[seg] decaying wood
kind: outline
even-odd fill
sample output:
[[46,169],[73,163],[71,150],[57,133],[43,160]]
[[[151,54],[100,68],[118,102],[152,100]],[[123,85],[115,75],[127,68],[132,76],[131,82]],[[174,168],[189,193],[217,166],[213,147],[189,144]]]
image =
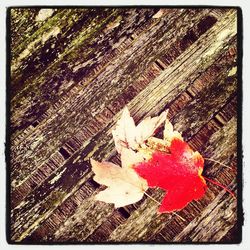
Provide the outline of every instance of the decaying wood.
[[[136,123],[147,116],[157,115],[165,109],[169,109],[168,115],[175,128],[179,130],[192,147],[204,156],[228,164],[231,170],[213,162],[206,161],[204,175],[219,182],[237,192],[237,124],[237,10],[232,8],[224,9],[197,8],[193,9],[174,9],[163,8],[160,18],[152,18],[160,10],[156,8],[83,8],[73,9],[61,8],[44,11],[34,8],[11,8],[10,12],[11,62],[11,164],[10,168],[11,180],[11,212],[10,239],[14,242],[208,242],[238,241],[237,235],[231,232],[238,225],[236,200],[219,187],[208,183],[209,188],[204,198],[198,201],[194,201],[185,208],[175,214],[157,214],[158,203],[145,196],[140,202],[115,210],[113,205],[93,200],[94,195],[104,188],[93,181],[89,159],[119,161],[119,157],[115,151],[111,131],[120,117],[123,107],[127,104]],[[161,189],[148,191],[154,199],[160,201],[165,193]]]

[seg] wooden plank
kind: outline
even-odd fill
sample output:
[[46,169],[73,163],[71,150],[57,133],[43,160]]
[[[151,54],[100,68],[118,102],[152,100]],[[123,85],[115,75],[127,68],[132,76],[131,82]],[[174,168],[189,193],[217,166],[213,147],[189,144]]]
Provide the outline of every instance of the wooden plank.
[[[32,152],[32,160],[41,164],[51,153],[49,149],[53,150],[58,147],[68,139],[72,135],[88,126],[88,123],[94,121],[93,114],[97,114],[103,110],[101,108],[98,102],[99,111],[93,110],[91,106],[96,109],[91,99],[90,99],[94,92],[94,97],[101,103],[106,96],[103,96],[103,89],[98,86],[100,85],[104,87],[104,81],[108,87],[105,91],[106,92],[110,91],[115,96],[117,91],[122,91],[123,85],[120,85],[120,88],[115,88],[115,86],[110,84],[110,82],[106,80],[110,77],[114,79],[115,75],[114,74],[120,73],[116,71],[117,66],[129,57],[135,50],[138,52],[138,48],[141,49],[141,54],[145,50],[145,46],[141,47],[141,43],[145,41],[145,34],[142,39],[134,46],[130,47],[123,56],[117,57],[117,59],[112,61],[113,67],[104,72],[95,80],[95,84],[88,85],[87,88],[82,89],[78,94],[76,99],[72,98],[70,103],[68,103],[69,107],[65,111],[67,113],[62,113],[58,116],[53,115],[44,125],[45,126],[36,129],[36,133],[28,140],[24,140],[19,147],[22,146],[23,151],[18,150],[19,155],[13,155],[13,159],[20,161],[22,158],[22,172],[19,165],[18,170],[12,172],[16,179],[20,179],[14,175],[14,174],[21,175],[21,179],[25,178],[26,174],[33,170],[24,168],[27,164],[30,167],[30,157],[24,154],[24,152],[31,145],[38,134],[43,138],[30,153]],[[162,28],[162,23],[157,25],[159,27],[153,29],[156,34],[158,30]],[[51,141],[53,136],[52,146],[51,142],[48,148],[46,141]],[[97,88],[99,88],[99,96],[95,93]],[[67,128],[72,128],[74,131],[67,131]],[[60,132],[65,129],[65,134]],[[46,127],[46,133],[43,132],[45,127]],[[16,166],[15,161],[12,165]],[[122,77],[122,75],[118,75],[118,77]],[[121,78],[120,81],[125,82]],[[88,104],[92,102],[92,106]],[[117,84],[118,80],[114,83]],[[86,108],[83,107],[87,104]],[[73,119],[75,123],[72,123]]]
[[[23,102],[23,108],[26,109],[32,106],[34,107],[35,98],[42,98],[43,103],[49,100],[53,104],[63,95],[70,89],[66,85],[77,87],[81,89],[83,84],[91,81],[99,71],[109,63],[113,57],[121,53],[133,44],[127,37],[128,36],[125,28],[132,25],[136,32],[138,28],[142,29],[141,32],[150,27],[147,22],[143,25],[142,25],[145,20],[145,16],[150,13],[150,9],[148,14],[146,9],[134,14],[135,10],[131,10],[127,18],[124,15],[123,25],[119,28],[119,32],[111,31],[106,34],[105,29],[105,24],[107,25],[113,20],[103,20],[104,24],[101,31],[101,36],[102,40],[100,42],[100,37],[95,37],[92,33],[92,39],[82,46],[80,38],[77,47],[73,46],[74,50],[68,51],[53,62],[52,66],[48,68],[42,74],[34,75],[35,79],[31,79],[31,83],[27,85],[27,91],[20,92],[19,95],[23,95],[27,98],[33,100],[32,102],[28,103]],[[58,85],[63,85],[59,89],[59,93],[51,99],[47,96],[41,96],[41,93],[37,93],[32,94],[31,88],[35,83],[37,87],[37,82],[41,85],[39,89],[46,89],[48,86],[53,89]],[[92,42],[97,45],[94,50],[88,44]],[[90,49],[91,53],[87,56],[91,58],[86,58],[85,53]],[[138,14],[139,19],[137,24],[133,23]],[[23,114],[17,114],[17,120],[21,118]],[[81,37],[82,35],[80,31],[75,33]],[[98,59],[97,61],[92,58],[98,55]],[[57,78],[63,72],[63,78]],[[13,99],[13,109],[16,107]],[[173,16],[169,15],[169,19],[172,20]],[[51,85],[51,80],[56,83]],[[49,108],[53,111],[56,107],[53,110],[53,106]],[[34,119],[38,115],[34,114]],[[76,62],[71,66],[72,62]],[[79,75],[77,79],[75,75]],[[29,116],[33,116],[31,112]],[[118,36],[113,36],[117,33]],[[79,58],[79,53],[82,56]],[[153,24],[150,21],[149,24]],[[58,25],[62,25],[60,22]],[[105,49],[103,52],[103,46]],[[20,105],[20,99],[19,101],[19,107]],[[123,11],[126,13],[127,10]]]
[[[164,235],[162,231],[160,236],[164,236],[165,241],[171,242],[178,231],[172,231],[177,230],[177,226],[169,226],[172,216],[176,219],[175,223],[179,224],[179,230],[186,224],[178,218],[176,218],[177,216],[173,214],[160,215],[156,213],[158,205],[151,200],[147,200],[147,203],[146,203],[134,212],[131,215],[127,221],[111,233],[109,240],[122,241],[140,241],[149,240],[149,236],[154,237],[155,233],[160,232],[165,225]],[[225,199],[221,206],[227,206],[227,204],[231,204],[228,209],[230,216],[230,221],[231,219],[235,222],[236,213],[235,210],[236,203],[234,199],[230,196],[226,199]],[[225,132],[229,128],[234,132],[236,124],[234,118],[228,126],[219,131],[214,137],[219,135],[225,137]],[[215,218],[215,213],[208,219],[221,223],[219,228],[216,227],[217,232],[227,224],[227,222],[225,219],[225,224],[221,222],[220,218]],[[213,202],[214,199],[214,194],[209,194],[209,200],[211,206],[217,206],[217,200]],[[192,203],[201,203],[203,210],[209,203],[204,199],[200,200],[202,201]],[[230,148],[227,147],[228,144],[223,144],[227,148],[224,148],[224,154],[226,155],[232,152]],[[210,241],[216,240],[211,235],[207,234],[205,241],[212,240]],[[153,197],[160,201],[163,196],[157,193]],[[208,213],[212,212],[209,206],[209,208],[205,209],[204,219]],[[231,138],[230,142],[234,142],[236,139],[235,133],[233,133],[230,138]],[[195,209],[192,208],[193,213],[197,218],[197,220],[201,220],[204,218],[201,216],[197,217],[197,214],[194,213]],[[181,215],[185,220],[186,208],[182,210]],[[196,205],[196,210],[199,214],[201,209]],[[220,195],[224,197],[225,191],[222,191]],[[202,229],[203,225],[199,225],[200,230],[205,233]],[[175,241],[181,241],[184,239],[176,238]],[[225,227],[225,232],[231,228]],[[198,241],[198,237],[193,239],[193,241]],[[187,231],[182,235],[188,236]],[[231,227],[235,224],[231,223],[228,223]],[[223,201],[222,197],[218,197],[219,200]],[[235,174],[230,177],[232,178],[230,179],[235,178]],[[222,215],[217,210],[218,216]],[[189,223],[188,226],[194,228],[190,225],[193,223]],[[204,235],[199,237],[203,239]],[[219,205],[216,209],[220,209]],[[220,237],[224,235],[221,233]]]
[[[218,241],[235,225],[237,216],[236,206],[237,204],[235,199],[223,190],[218,196],[213,198],[213,202],[208,205],[203,211],[200,217],[196,218],[183,229],[184,230],[172,238],[173,241],[193,241],[197,242],[204,241]],[[212,136],[209,140],[210,148],[205,149],[205,152],[210,151],[212,147],[213,149],[210,156],[216,159],[217,154],[222,154],[220,160],[226,157],[231,157],[232,152],[235,152],[236,148],[236,119],[232,118],[224,127],[212,135]],[[220,165],[212,163],[212,164],[208,161],[205,168],[204,174],[220,182],[227,180],[221,177],[221,173],[224,167]],[[222,185],[228,186],[232,190],[236,190],[236,172],[233,172],[229,169],[227,169],[228,174],[231,173],[231,176],[235,176],[233,180],[231,178],[225,183]],[[218,141],[222,141],[219,148],[217,145]],[[223,154],[221,151],[224,145],[224,149]],[[213,186],[210,182],[209,189]],[[223,161],[224,165],[229,163]],[[223,212],[219,210],[223,208]],[[205,231],[207,235],[203,235]],[[232,148],[227,146],[232,145]],[[235,167],[235,166],[228,165],[228,166]]]
[[[147,115],[157,115],[164,109],[169,108],[169,117],[175,126],[194,149],[199,150],[203,155],[227,164],[233,162],[232,171],[213,162],[206,162],[205,175],[226,185],[234,186],[237,169],[234,164],[236,160],[236,132],[237,80],[236,21],[237,17],[235,9],[165,9],[162,17],[158,19],[151,18],[158,9],[110,9],[97,11],[102,14],[98,17],[91,16],[96,10],[85,10],[81,14],[77,9],[67,10],[59,9],[45,22],[29,30],[49,36],[49,25],[54,22],[64,30],[56,42],[65,41],[68,47],[63,49],[62,57],[49,60],[42,69],[36,69],[35,74],[27,77],[27,81],[13,91],[12,105],[13,115],[11,190],[11,239],[16,242],[87,242],[132,241],[155,242],[192,241],[199,242],[222,241],[235,228],[236,218],[236,203],[218,187],[209,184],[209,190],[202,200],[190,203],[186,208],[176,214],[157,214],[157,204],[145,196],[140,202],[115,210],[113,205],[92,200],[94,195],[104,188],[93,181],[89,160],[90,156],[97,160],[108,159],[119,164],[119,158],[115,153],[111,132],[120,116],[122,109],[126,103],[137,123]],[[21,58],[20,63],[26,68],[26,61],[44,53],[44,47],[53,44],[53,34],[50,41],[34,49],[28,58]],[[86,48],[90,44],[96,44],[96,51],[90,50],[83,58],[75,60],[85,48],[79,45],[84,41]],[[22,46],[36,40],[34,36],[20,41],[20,47],[13,43],[13,51],[23,51]],[[21,75],[25,73],[23,67],[17,70],[13,67],[13,87],[20,80]],[[56,100],[53,93],[48,96],[40,94],[44,91],[53,91],[58,87],[51,85],[51,81],[61,81]],[[149,190],[150,195],[160,201],[164,195],[162,190]],[[83,26],[95,22],[99,19],[104,22],[96,29]],[[13,30],[13,34],[28,25],[23,17],[23,22]],[[60,24],[59,15],[73,22]],[[20,11],[16,10],[13,14],[13,26],[17,19]],[[32,88],[37,80],[38,92],[34,94]],[[64,79],[52,78],[61,71]],[[209,209],[216,221],[210,224]],[[98,46],[95,42],[99,35],[104,34]],[[34,18],[38,11],[34,11],[29,18]],[[89,34],[86,40],[81,32]],[[205,236],[204,227],[209,232]],[[53,75],[49,81],[49,73]],[[89,14],[84,18],[84,12]],[[36,100],[40,95],[42,100]]]
[[[66,228],[68,228],[68,223],[67,226]],[[99,224],[94,224],[97,225]],[[211,102],[211,99],[210,100]],[[187,108],[187,110],[188,110],[188,109]],[[233,115],[233,112],[232,113]],[[218,128],[218,127],[217,126],[217,128]],[[203,131],[203,133],[204,133],[204,132]],[[191,145],[192,145],[192,144],[191,143]],[[194,145],[195,147],[195,144]],[[74,220],[73,219],[73,221],[74,221]],[[65,230],[66,230],[66,229],[65,228]]]
[[[32,157],[26,155],[22,153],[20,157],[25,157],[25,161],[23,161],[22,168],[22,172],[20,168],[20,167],[16,171],[14,170],[12,174],[13,174],[13,178],[17,182],[13,184],[13,186],[20,185],[25,179],[26,175],[30,173],[31,170],[30,167],[34,167],[36,166],[30,164],[29,158],[31,158],[32,162],[37,162],[37,164],[43,164],[44,162],[44,158],[49,156],[45,156],[51,154],[49,150],[53,150],[55,148],[50,144],[49,146],[45,143],[43,139],[36,147],[33,151]],[[65,141],[66,141],[65,136],[65,132],[63,135],[61,132],[62,128],[63,129],[62,124],[64,124],[63,126],[69,128],[68,126],[68,122],[70,121],[64,121],[59,127],[58,124],[59,121],[56,121],[56,122],[53,126],[47,124],[46,129],[46,135],[42,134],[42,138],[47,137],[47,140],[51,140],[52,135],[53,137],[53,143],[56,147],[60,142],[61,138]],[[86,113],[87,117],[82,116],[82,114],[79,110],[79,113],[74,115],[78,117],[72,118],[70,122],[72,123],[72,119],[77,119],[81,113],[81,120],[78,121],[80,127],[80,121],[82,121],[81,125],[82,124],[83,124],[90,120],[93,122],[95,120],[89,112],[91,111],[90,106],[89,109]],[[43,162],[36,160],[36,154]],[[20,161],[20,158],[16,157],[12,157],[15,159],[19,161]],[[53,135],[49,130],[50,126],[53,131]],[[31,140],[33,144],[34,139],[30,137],[30,142]],[[56,133],[60,140],[56,140]],[[25,169],[25,165],[29,165],[29,168]],[[37,130],[37,131],[40,135],[41,137],[41,131]],[[26,145],[30,145],[31,141],[30,143],[26,142]],[[77,124],[76,120],[75,121],[75,127]],[[72,133],[76,133],[75,129]],[[78,131],[79,131],[79,127],[77,127]],[[74,129],[77,128],[76,127],[72,128]],[[12,164],[15,166],[15,163]],[[83,97],[80,98],[84,99]],[[63,119],[63,117],[60,118]],[[67,117],[69,116],[68,114]],[[21,179],[20,181],[18,180]]]

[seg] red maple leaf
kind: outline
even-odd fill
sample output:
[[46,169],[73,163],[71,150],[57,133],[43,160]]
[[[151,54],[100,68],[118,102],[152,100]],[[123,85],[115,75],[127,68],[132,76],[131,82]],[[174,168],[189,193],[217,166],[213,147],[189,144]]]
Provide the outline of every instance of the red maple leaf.
[[171,212],[182,209],[190,202],[201,198],[205,193],[206,187],[206,183],[201,174],[203,169],[204,161],[203,157],[198,152],[194,152],[189,146],[188,144],[179,138],[173,138],[169,147],[170,153],[160,151],[156,151],[152,154],[152,158],[145,162],[139,163],[134,166],[135,171],[143,178],[147,180],[149,187],[159,187],[167,191],[159,209],[159,212]]
[[[180,210],[193,200],[197,200],[203,197],[207,187],[205,179],[227,191],[235,198],[235,195],[228,189],[219,183],[208,178],[202,176],[204,163],[204,159],[198,152],[194,152],[184,140],[180,132],[174,130],[173,126],[167,118],[167,111],[162,112],[159,116],[145,118],[136,126],[134,121],[129,112],[126,106],[115,128],[112,132],[117,152],[121,155],[121,168],[117,165],[110,162],[98,162],[92,159],[91,160],[92,169],[95,175],[94,180],[101,184],[106,186],[107,188],[96,195],[95,199],[101,201],[108,203],[114,203],[115,207],[119,207],[131,204],[140,200],[144,194],[158,203],[153,197],[146,193],[147,187],[159,187],[165,190],[166,194],[159,209],[159,213],[170,212]],[[163,134],[163,139],[155,138],[154,134],[165,120],[165,124]],[[205,159],[220,163],[216,160],[205,158]]]

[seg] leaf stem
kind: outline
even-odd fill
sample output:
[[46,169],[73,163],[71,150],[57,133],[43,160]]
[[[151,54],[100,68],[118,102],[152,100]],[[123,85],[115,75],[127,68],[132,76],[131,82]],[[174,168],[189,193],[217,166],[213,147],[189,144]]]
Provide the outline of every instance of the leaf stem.
[[161,203],[159,202],[146,192],[144,192],[145,195],[159,205],[161,205]]
[[[159,202],[146,192],[144,192],[145,195],[159,205],[161,205],[161,203]],[[183,221],[186,221],[183,217],[178,214],[174,212],[171,212],[178,217]]]
[[186,220],[181,216],[175,212],[171,212],[182,220],[182,221],[186,222]]
[[232,167],[229,167],[229,166],[222,163],[218,161],[211,158],[206,158],[204,157],[205,160],[211,161],[219,164],[227,168],[232,169]]
[[234,199],[236,199],[236,197],[234,193],[226,187],[218,182],[210,179],[206,177],[203,176],[203,178],[212,183],[222,188],[226,191],[231,194]]

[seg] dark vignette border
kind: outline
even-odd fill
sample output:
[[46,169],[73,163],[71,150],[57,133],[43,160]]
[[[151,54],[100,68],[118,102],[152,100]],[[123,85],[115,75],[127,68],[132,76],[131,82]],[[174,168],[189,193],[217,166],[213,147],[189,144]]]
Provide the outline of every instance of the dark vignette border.
[[[31,5],[29,6],[11,6],[7,8],[6,13],[6,65],[6,133],[5,150],[6,172],[6,239],[8,244],[17,245],[117,245],[121,244],[132,245],[130,244],[136,245],[140,244],[147,245],[151,244],[162,245],[167,244],[165,245],[173,244],[177,245],[184,244],[207,245],[216,244],[220,245],[225,244],[227,245],[232,244],[240,244],[242,241],[242,227],[244,224],[244,215],[242,201],[243,192],[242,191],[242,160],[243,156],[242,147],[242,105],[243,101],[242,98],[243,90],[242,77],[243,39],[243,20],[241,7],[237,6],[224,6],[202,5],[173,5],[169,6],[165,5],[107,5],[103,6],[91,5],[85,6],[81,5],[71,6],[64,5],[59,6],[49,5]],[[232,242],[170,242],[163,243],[147,242],[149,243],[141,242],[115,242],[99,243],[77,242],[24,242],[16,242],[11,239],[11,218],[10,207],[11,195],[10,176],[11,171],[10,152],[11,139],[10,126],[10,93],[11,73],[10,69],[11,63],[11,32],[10,17],[11,9],[18,8],[26,9],[29,8],[54,8],[61,9],[65,8],[69,9],[74,8],[110,8],[108,7],[127,8],[191,8],[195,9],[200,8],[213,8],[218,9],[233,8],[237,10],[237,81],[238,79],[237,86],[237,169],[238,167],[237,176],[237,225],[236,223],[237,230],[233,233],[237,235]]]

